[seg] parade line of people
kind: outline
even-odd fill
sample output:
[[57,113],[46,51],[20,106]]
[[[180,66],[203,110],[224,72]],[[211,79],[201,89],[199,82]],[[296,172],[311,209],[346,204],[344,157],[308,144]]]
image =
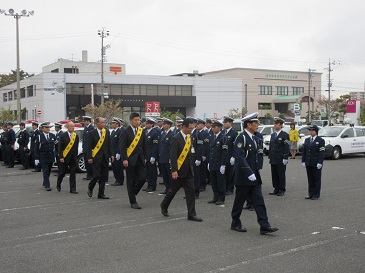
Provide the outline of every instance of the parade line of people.
[[[238,232],[246,232],[240,218],[243,209],[250,209],[256,212],[261,234],[276,232],[279,229],[270,225],[262,192],[262,181],[260,172],[263,167],[263,137],[257,130],[260,123],[257,112],[245,116],[242,120],[244,130],[239,134],[232,127],[234,119],[225,116],[222,122],[215,119],[202,119],[191,117],[183,119],[177,117],[175,121],[165,118],[141,118],[138,113],[131,113],[128,126],[123,128],[124,120],[115,117],[111,122],[111,134],[103,117],[97,117],[93,126],[91,117],[83,116],[85,126],[82,141],[82,147],[85,161],[86,175],[84,179],[89,181],[87,195],[91,198],[94,194],[94,188],[98,182],[98,199],[110,199],[105,194],[105,184],[108,180],[110,161],[116,182],[111,186],[121,186],[126,181],[128,195],[131,208],[142,209],[137,200],[137,195],[142,190],[150,193],[156,191],[158,172],[162,177],[164,189],[159,195],[166,195],[160,205],[162,216],[169,217],[168,209],[174,197],[180,188],[184,189],[188,213],[187,220],[199,222],[203,221],[196,213],[195,200],[199,198],[200,192],[205,191],[208,183],[212,187],[212,198],[208,203],[218,205],[224,205],[226,195],[235,194],[231,215],[232,219],[231,229]],[[56,134],[50,133],[51,123],[43,122],[38,130],[39,123],[34,122],[30,146],[30,152],[35,168],[33,172],[43,172],[43,185],[46,191],[51,191],[50,178],[51,169],[56,157],[58,168],[56,189],[60,192],[64,175],[69,171],[69,189],[71,194],[77,194],[76,185],[76,171],[78,154],[79,138],[75,132],[75,123],[69,122],[65,125],[67,132],[61,131],[62,124],[55,123]],[[274,132],[271,136],[269,154],[273,190],[270,195],[283,196],[286,191],[286,170],[289,154],[294,158],[296,147],[292,142],[298,141],[295,125],[290,127],[293,132],[287,133],[281,130],[285,121],[280,118],[274,118]],[[305,140],[303,147],[302,164],[306,169],[308,181],[308,194],[305,199],[316,200],[320,197],[322,168],[325,148],[324,140],[317,135],[319,128],[315,125],[309,125],[310,137]],[[14,168],[14,145],[16,141],[12,123],[8,123],[0,137],[4,156],[4,167]],[[28,169],[27,151],[29,134],[25,129],[25,124],[21,123],[18,141],[22,170]],[[146,182],[146,188],[142,189]]]

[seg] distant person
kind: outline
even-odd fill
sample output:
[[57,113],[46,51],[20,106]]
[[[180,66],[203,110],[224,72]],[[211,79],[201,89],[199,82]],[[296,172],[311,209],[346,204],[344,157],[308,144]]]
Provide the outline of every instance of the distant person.
[[30,136],[28,131],[25,128],[25,123],[21,122],[20,125],[20,131],[17,142],[18,142],[19,146],[18,150],[21,161],[22,167],[21,166],[20,170],[27,170],[29,161],[28,160],[28,153],[27,155],[29,140]]
[[41,167],[40,165],[35,163],[35,147],[37,138],[41,133],[38,127],[39,127],[39,123],[37,122],[32,122],[32,131],[33,129],[31,136],[30,152],[32,160],[34,164],[34,170],[31,172],[39,172],[41,171]]
[[86,172],[86,177],[82,179],[87,180],[91,180],[93,175],[93,166],[88,163],[88,159],[87,155],[88,149],[87,145],[88,145],[88,133],[94,129],[94,127],[91,122],[92,122],[92,120],[90,116],[83,116],[84,124],[83,138],[82,142],[82,146],[84,157],[84,161]]
[[297,150],[297,144],[299,140],[299,135],[298,130],[295,129],[295,124],[293,121],[290,125],[289,137],[290,145],[289,143],[291,154],[291,159],[295,159],[296,154]]
[[12,122],[8,122],[7,125],[7,140],[6,144],[7,148],[8,162],[7,168],[14,168],[14,150],[16,139],[15,133],[13,129],[13,124]]
[[158,152],[159,138],[160,134],[159,129],[153,126],[157,123],[155,119],[147,116],[146,121],[146,125],[144,130],[147,138],[146,145],[146,171],[147,183],[147,187],[143,190],[149,193],[156,191],[157,181],[157,169],[156,160],[158,157]]
[[7,152],[7,146],[6,144],[8,140],[7,127],[6,123],[2,125],[3,132],[1,133],[1,137],[0,139],[2,155],[3,163],[1,166],[7,166],[9,164]]
[[122,119],[114,117],[111,123],[112,130],[111,135],[111,143],[112,155],[113,155],[115,159],[113,163],[112,164],[112,168],[115,180],[115,182],[110,186],[122,186],[124,183],[124,169],[120,154],[120,136],[122,132],[125,129],[121,126],[124,122]]

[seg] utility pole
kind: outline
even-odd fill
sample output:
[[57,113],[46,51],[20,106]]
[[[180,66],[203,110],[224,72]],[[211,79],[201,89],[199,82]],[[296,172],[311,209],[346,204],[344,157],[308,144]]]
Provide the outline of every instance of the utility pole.
[[338,61],[335,61],[337,60],[331,62],[331,61],[329,58],[328,68],[324,68],[327,70],[328,70],[328,101],[326,109],[327,115],[327,119],[330,119],[330,110],[331,92],[331,88],[332,84],[331,77],[331,73],[333,70],[331,66],[332,65],[338,65],[342,64]]
[[98,30],[98,34],[101,38],[101,104],[105,103],[104,102],[104,64],[104,59],[106,48],[104,48],[104,37],[105,39],[108,35],[109,37],[109,31],[106,31],[105,28],[102,28],[102,30]]
[[311,119],[310,106],[311,99],[310,95],[311,85],[313,75],[311,74],[317,70],[312,69],[308,69],[308,122],[309,124]]

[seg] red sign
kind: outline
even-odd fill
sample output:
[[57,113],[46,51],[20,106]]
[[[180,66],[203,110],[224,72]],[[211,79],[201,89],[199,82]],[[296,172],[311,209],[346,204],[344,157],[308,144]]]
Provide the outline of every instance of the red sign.
[[113,71],[116,76],[118,72],[122,72],[122,67],[120,66],[110,66],[110,70],[112,73]]
[[356,100],[347,100],[346,105],[346,113],[356,113]]
[[159,116],[160,114],[160,102],[145,102],[145,115],[148,116]]
[[42,110],[37,110],[37,114],[40,115],[42,114]]

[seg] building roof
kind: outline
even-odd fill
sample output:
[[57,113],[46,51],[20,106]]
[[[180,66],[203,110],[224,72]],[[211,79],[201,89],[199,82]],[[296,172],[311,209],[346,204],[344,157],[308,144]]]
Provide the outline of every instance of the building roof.
[[[229,71],[238,70],[247,70],[264,71],[270,71],[285,72],[302,73],[308,73],[308,71],[298,71],[286,70],[268,69],[264,69],[250,68],[246,68],[237,67],[233,68],[219,70],[211,71],[203,73],[200,74],[203,75],[213,73]],[[322,74],[324,73],[316,72],[311,72],[314,74]]]

